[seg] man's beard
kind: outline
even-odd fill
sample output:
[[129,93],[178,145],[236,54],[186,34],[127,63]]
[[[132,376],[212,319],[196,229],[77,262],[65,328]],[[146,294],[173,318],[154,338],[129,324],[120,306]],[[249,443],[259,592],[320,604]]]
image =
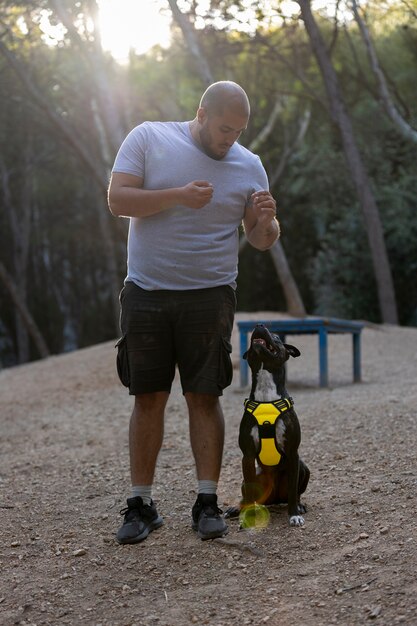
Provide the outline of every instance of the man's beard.
[[201,144],[206,154],[211,158],[218,160],[222,160],[226,156],[227,152],[222,155],[217,154],[211,150],[211,146],[212,142],[212,138],[209,130],[203,127],[199,132],[199,136]]

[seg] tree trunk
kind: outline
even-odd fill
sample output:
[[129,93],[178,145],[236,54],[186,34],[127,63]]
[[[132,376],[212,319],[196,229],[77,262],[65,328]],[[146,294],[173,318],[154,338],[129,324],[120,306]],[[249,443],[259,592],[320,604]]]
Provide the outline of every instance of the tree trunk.
[[290,269],[285,252],[280,241],[278,239],[270,250],[274,265],[280,280],[285,296],[288,313],[293,316],[298,317],[306,317],[306,312],[302,298]]
[[[13,274],[16,287],[22,301],[26,303],[27,293],[27,277],[29,253],[29,244],[31,235],[32,193],[32,172],[34,163],[31,136],[28,131],[26,147],[22,155],[22,164],[20,171],[21,184],[18,190],[13,195],[10,183],[10,173],[0,155],[0,177],[4,211],[10,224]],[[29,338],[27,328],[23,321],[22,317],[16,308],[15,315],[16,351],[18,363],[26,363],[29,359]]]
[[364,218],[369,242],[377,287],[380,310],[383,322],[397,324],[398,319],[394,287],[379,213],[368,176],[366,171],[355,139],[351,120],[345,108],[336,73],[327,52],[326,47],[312,13],[309,0],[298,0],[305,26],[322,74],[330,106],[331,117],[339,130],[348,167],[357,193]]
[[24,301],[20,295],[14,283],[12,278],[1,261],[0,262],[0,279],[3,283],[10,294],[11,298],[23,321],[29,334],[32,338],[36,346],[40,356],[44,358],[50,355],[50,353],[46,343],[37,325],[29,311]]

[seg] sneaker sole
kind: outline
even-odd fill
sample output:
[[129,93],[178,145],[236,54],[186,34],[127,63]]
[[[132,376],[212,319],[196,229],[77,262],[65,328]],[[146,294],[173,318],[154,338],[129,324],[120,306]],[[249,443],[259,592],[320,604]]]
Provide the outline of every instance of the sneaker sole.
[[197,536],[203,541],[217,538],[221,538],[228,534],[228,529],[226,529],[226,530],[220,533],[216,532],[216,533],[207,534],[203,534],[200,532],[197,533]]
[[116,535],[116,540],[120,545],[133,544],[139,543],[147,538],[150,532],[157,529],[163,525],[163,518],[159,517],[152,522],[146,527],[142,533],[132,538],[125,539],[119,540]]
[[197,532],[197,536],[201,539],[204,540],[208,540],[218,538],[220,538],[224,536],[228,533],[228,527],[227,527],[222,531],[213,531],[210,533],[202,533],[202,532],[198,530],[198,525],[193,523],[192,526],[193,530]]

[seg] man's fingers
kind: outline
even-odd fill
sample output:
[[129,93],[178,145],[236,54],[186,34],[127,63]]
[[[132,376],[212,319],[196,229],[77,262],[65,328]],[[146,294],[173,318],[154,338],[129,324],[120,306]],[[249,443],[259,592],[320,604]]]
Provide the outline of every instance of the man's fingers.
[[214,188],[213,187],[213,186],[210,182],[206,181],[193,181],[192,184],[198,187]]
[[276,214],[276,202],[272,195],[271,195],[269,191],[264,190],[256,192],[252,195],[253,207],[257,214],[259,219],[263,222],[270,221],[275,218]]
[[185,196],[184,197],[184,204],[190,208],[197,209],[204,207],[211,201],[214,191],[213,186],[210,182],[202,180],[197,180],[189,183],[184,187]]
[[256,192],[252,195],[252,199],[253,205],[258,208],[263,207],[275,207],[276,203],[274,199],[271,194],[267,191],[259,191],[261,192]]
[[272,197],[269,191],[265,190],[261,190],[261,191],[254,192],[252,195],[252,197],[254,200],[259,198],[266,197],[272,198]]

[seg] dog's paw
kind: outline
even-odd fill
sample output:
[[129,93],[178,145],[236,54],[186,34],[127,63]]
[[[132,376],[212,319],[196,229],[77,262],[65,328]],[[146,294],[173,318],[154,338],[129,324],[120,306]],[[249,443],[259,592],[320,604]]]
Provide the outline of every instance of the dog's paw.
[[300,515],[292,515],[291,517],[290,515],[289,522],[290,526],[302,526],[306,523],[305,522],[304,518]]
[[232,507],[228,507],[225,512],[224,515],[225,518],[234,518],[239,517],[240,513],[241,510],[239,506],[230,506]]

